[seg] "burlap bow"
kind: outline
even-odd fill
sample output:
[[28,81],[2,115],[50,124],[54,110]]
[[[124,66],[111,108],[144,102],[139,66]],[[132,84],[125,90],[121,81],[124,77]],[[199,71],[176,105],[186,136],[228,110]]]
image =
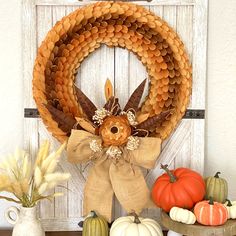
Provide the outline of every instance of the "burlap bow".
[[115,162],[105,153],[107,149],[103,149],[94,159],[94,152],[91,150],[90,145],[91,140],[96,140],[97,142],[101,142],[101,138],[88,132],[80,130],[72,130],[72,132],[68,142],[67,150],[68,154],[68,160],[73,163],[84,163],[93,160],[95,165],[90,170],[86,183],[84,191],[84,214],[88,214],[91,210],[95,210],[105,217],[109,221],[111,221],[113,196],[114,193],[121,204],[127,212],[133,211],[140,213],[145,208],[153,206],[150,196],[150,192],[147,186],[140,167],[143,167],[149,169],[153,168],[160,152],[161,143],[161,139],[151,137],[139,138],[140,140],[138,149],[131,151],[123,147],[123,153],[119,160]]

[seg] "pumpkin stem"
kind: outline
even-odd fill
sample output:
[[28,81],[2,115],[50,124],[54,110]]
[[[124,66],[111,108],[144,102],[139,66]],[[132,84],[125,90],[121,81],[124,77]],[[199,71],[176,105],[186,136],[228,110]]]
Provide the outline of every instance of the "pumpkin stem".
[[229,207],[233,206],[232,205],[231,201],[228,199],[225,200],[228,202],[227,205]]
[[91,211],[91,216],[92,218],[96,218],[97,216],[96,212],[95,211]]
[[132,216],[134,216],[134,223],[138,224],[142,223],[141,222],[137,214],[135,213],[137,212],[133,212],[129,214]]
[[175,177],[172,172],[168,169],[168,165],[167,164],[165,165],[161,164],[161,169],[165,170],[166,172],[170,178],[170,182],[173,183],[177,181],[176,175]]
[[217,172],[214,177],[217,178],[219,178],[219,174],[221,174],[221,172]]
[[213,197],[209,197],[209,203],[210,205],[214,205]]

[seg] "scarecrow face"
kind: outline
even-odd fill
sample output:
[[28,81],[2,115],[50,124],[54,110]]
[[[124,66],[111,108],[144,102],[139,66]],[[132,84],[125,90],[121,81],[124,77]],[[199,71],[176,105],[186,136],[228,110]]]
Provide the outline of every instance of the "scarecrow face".
[[127,143],[128,139],[132,132],[132,128],[128,120],[126,115],[121,115],[115,116],[111,115],[111,116],[106,117],[103,122],[99,129],[99,134],[101,137],[103,142],[103,146],[105,147],[112,146],[120,146]]

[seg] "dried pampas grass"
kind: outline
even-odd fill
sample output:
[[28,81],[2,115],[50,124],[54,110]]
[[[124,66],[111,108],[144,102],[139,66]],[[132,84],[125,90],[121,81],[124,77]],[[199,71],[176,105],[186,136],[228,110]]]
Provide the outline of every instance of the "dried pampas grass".
[[8,201],[12,201],[21,204],[25,207],[32,207],[36,205],[38,201],[45,199],[49,199],[50,200],[57,196],[61,196],[63,193],[56,193],[51,195],[47,195],[47,191],[57,186],[60,182],[66,181],[70,178],[70,174],[68,173],[55,172],[61,154],[65,147],[65,143],[56,151],[49,154],[50,146],[49,141],[45,141],[41,146],[38,152],[37,158],[34,163],[31,160],[26,152],[22,150],[18,150],[12,155],[8,156],[5,161],[0,164],[0,192],[7,192],[12,193],[14,197],[12,198],[4,196],[0,196],[0,199],[4,199]]

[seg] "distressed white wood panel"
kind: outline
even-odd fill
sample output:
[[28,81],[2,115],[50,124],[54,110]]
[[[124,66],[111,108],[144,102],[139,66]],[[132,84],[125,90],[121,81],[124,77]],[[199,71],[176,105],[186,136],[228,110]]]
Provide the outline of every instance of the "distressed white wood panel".
[[83,217],[79,217],[79,216],[77,217],[73,217],[65,219],[60,219],[54,218],[56,219],[51,219],[43,220],[43,222],[42,223],[45,231],[77,231],[81,228],[78,227],[78,222],[82,221],[83,219]]
[[[168,22],[168,23],[172,28],[176,30],[177,20],[177,7],[175,6],[164,6],[163,9],[163,19]],[[182,6],[181,7],[182,9]]]
[[104,87],[107,78],[109,78],[113,84],[114,82],[114,48],[110,48],[104,45],[103,45],[91,54],[85,59],[81,65],[81,76],[79,79],[77,76],[77,80],[81,81],[81,88],[84,93],[92,100],[97,107],[101,107],[105,104]]
[[67,12],[65,7],[63,6],[58,6],[55,8],[56,7],[52,7],[52,22],[54,26],[58,20],[59,21],[65,16]]
[[[207,0],[153,0],[152,2],[140,1],[135,3],[143,5],[167,21],[179,34],[184,42],[193,64],[193,92],[191,108],[196,109],[204,109],[205,105],[206,56],[207,8]],[[133,54],[123,49],[103,46],[87,57],[78,72],[76,83],[94,102],[99,107],[103,105],[105,100],[104,95],[104,84],[106,79],[109,78],[115,86],[115,90],[116,94],[120,99],[121,104],[124,105],[131,93],[137,86],[147,75],[144,67]],[[74,10],[88,3],[88,1],[81,2],[76,0],[23,0],[23,37],[24,49],[23,53],[24,67],[24,72],[25,108],[35,107],[32,97],[32,70],[36,49],[46,35],[47,31],[60,19]],[[163,142],[161,154],[154,170],[144,172],[146,176],[147,183],[151,187],[157,177],[164,172],[160,169],[160,163],[169,164],[170,168],[174,168],[183,165],[194,169],[203,173],[204,161],[204,120],[182,120],[179,126],[169,139]],[[54,231],[59,230],[63,231],[68,230],[78,230],[78,223],[81,219],[82,214],[83,189],[89,169],[89,167],[72,165],[66,161],[66,156],[64,153],[60,165],[62,171],[68,171],[73,175],[72,180],[67,183],[62,187],[55,188],[55,191],[63,190],[66,194],[64,198],[57,199],[51,204],[43,202],[40,208],[45,229]],[[53,144],[53,149],[58,148],[59,144],[47,131],[42,122],[35,119],[25,119],[25,146],[33,155],[43,139],[50,139]],[[126,213],[114,198],[113,216],[116,218]],[[159,220],[159,209],[148,209],[143,212],[143,215]]]
[[203,174],[204,170],[204,158],[205,142],[204,138],[205,128],[205,120],[193,120],[192,123],[192,133],[191,157],[191,163],[190,167],[195,170],[202,174]]
[[176,157],[173,162],[174,164],[174,168],[183,167],[190,167],[191,165],[191,144],[192,146],[191,139],[191,132],[189,132],[187,136],[186,136],[182,146],[178,153],[177,152]]
[[[152,0],[152,2],[142,1],[133,1],[133,3],[137,3],[138,4],[151,6],[152,5],[194,5],[196,0]],[[77,0],[34,0],[36,1],[36,5],[56,5],[54,6],[63,5],[84,5],[92,2],[96,2],[97,1],[86,0],[82,2],[78,2]]]
[[[176,6],[177,10],[176,29],[177,33],[180,35],[183,42],[185,46],[185,48],[189,56],[190,62],[192,62],[193,48],[193,6]],[[195,80],[198,80],[202,78],[194,78],[195,84],[194,82],[193,85],[193,94],[194,94],[196,90],[195,85],[196,87],[198,83]],[[189,108],[194,108],[192,102],[192,97],[190,100]],[[191,22],[187,24],[186,23],[186,22]]]
[[[22,20],[22,27],[23,31],[22,36],[22,45],[23,51],[22,49],[23,68],[22,66],[23,71],[23,75],[24,103],[23,101],[24,107],[34,108],[35,104],[32,98],[32,72],[33,68],[34,60],[36,56],[36,50],[37,46],[36,33],[37,30],[36,25],[36,6],[33,0],[25,0],[21,10],[23,15]],[[38,147],[38,119],[32,119],[28,120],[24,119],[24,136],[23,134],[24,141],[24,148],[34,157],[36,154]]]
[[120,48],[115,48],[115,87],[114,85],[115,90],[115,94],[119,99],[121,107],[124,107],[127,101],[128,101],[130,89],[129,91],[129,84],[130,70],[129,71],[130,65],[129,66],[130,56],[130,52],[127,50]]
[[[53,199],[52,201],[44,200],[46,201],[41,201],[39,204],[39,209],[40,217],[43,219],[53,219],[55,216],[55,200]],[[41,122],[39,122],[39,131],[38,129],[39,137],[39,143],[42,143],[43,140],[47,139],[47,132],[43,126],[43,123]],[[47,191],[47,194],[51,194],[50,195],[55,193],[55,191],[54,189]],[[50,138],[50,142],[52,140],[51,136]]]
[[[51,28],[53,24],[52,19],[52,7],[50,6],[38,6],[36,11],[37,15],[37,46],[39,47],[41,43],[44,39],[45,38],[47,33]],[[40,217],[43,218],[49,219],[54,218],[55,214],[55,202],[54,200],[50,202],[48,201],[40,202],[39,207]],[[39,136],[39,146],[42,142],[42,141],[46,139],[45,134],[47,134],[41,122],[39,122],[39,126],[38,130]],[[48,190],[47,194],[52,194],[56,191],[54,189],[49,191]]]
[[52,7],[50,6],[38,6],[37,9],[37,43],[38,47],[40,46],[42,41],[43,41],[46,36],[48,32],[52,27],[53,25],[53,21],[52,23],[53,16]]

